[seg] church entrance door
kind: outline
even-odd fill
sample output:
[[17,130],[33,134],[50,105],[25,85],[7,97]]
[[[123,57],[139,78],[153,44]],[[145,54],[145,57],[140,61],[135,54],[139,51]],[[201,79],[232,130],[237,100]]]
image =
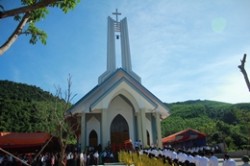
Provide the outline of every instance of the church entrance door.
[[129,129],[128,124],[124,117],[123,116],[119,114],[113,120],[111,124],[111,136],[110,134],[111,141],[111,145],[113,150],[116,151],[122,148],[123,148],[124,144],[128,139],[129,141]]
[[97,147],[98,141],[98,139],[97,134],[95,130],[92,130],[89,135],[89,146],[92,147]]

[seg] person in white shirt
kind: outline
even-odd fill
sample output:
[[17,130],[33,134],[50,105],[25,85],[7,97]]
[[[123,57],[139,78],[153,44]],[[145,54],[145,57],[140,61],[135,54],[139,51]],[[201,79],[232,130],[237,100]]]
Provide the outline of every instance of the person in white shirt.
[[94,161],[97,166],[99,163],[99,154],[97,150],[96,150],[94,154],[93,155],[94,157]]
[[209,159],[205,156],[204,152],[200,152],[200,156],[201,156],[199,159],[199,165],[202,166],[208,166]]
[[4,157],[3,155],[2,157],[0,153],[0,166],[1,165],[4,159]]
[[154,157],[158,157],[159,153],[157,149],[155,147],[151,152]]
[[248,164],[249,160],[249,157],[246,155],[245,154],[242,158],[242,161],[245,163],[241,166],[250,166],[249,162]]
[[236,164],[235,159],[234,161],[231,157],[230,159],[230,156],[226,154],[224,157],[224,159],[223,166],[236,166]]
[[177,158],[177,154],[175,150],[173,149],[171,149],[170,156],[170,157],[172,160],[176,160]]
[[201,166],[199,162],[200,162],[200,160],[201,156],[197,153],[195,152],[193,153],[194,157],[195,166]]
[[218,159],[211,150],[207,152],[209,160],[208,165],[209,166],[218,166]]
[[87,157],[85,153],[81,152],[80,155],[80,166],[85,166],[86,164]]
[[139,141],[137,139],[134,143],[134,147],[137,152],[139,149]]
[[187,155],[187,160],[190,164],[188,165],[191,165],[191,163],[195,164],[195,160],[193,156],[192,157],[191,152],[188,152]]
[[185,152],[183,151],[181,151],[180,157],[180,161],[183,165],[187,159],[187,156]]

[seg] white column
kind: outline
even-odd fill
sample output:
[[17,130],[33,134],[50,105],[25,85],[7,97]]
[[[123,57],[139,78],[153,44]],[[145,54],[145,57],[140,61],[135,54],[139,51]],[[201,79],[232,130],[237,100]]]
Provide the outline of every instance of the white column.
[[121,35],[121,48],[122,64],[122,68],[127,71],[132,71],[131,62],[130,48],[129,44],[129,40],[127,24],[127,19],[125,18],[121,20],[120,25],[121,33],[120,31]]
[[85,133],[86,129],[85,122],[85,113],[82,113],[81,116],[81,149],[82,151],[85,150],[86,144],[86,137]]
[[102,109],[102,114],[101,112],[102,117],[101,122],[101,131],[102,139],[101,141],[102,147],[106,147],[109,140],[108,139],[108,133],[109,135],[107,128],[108,127],[107,124],[107,109]]
[[108,17],[108,23],[107,40],[107,69],[98,79],[98,83],[100,84],[109,76],[116,70],[116,63],[115,46],[115,21],[110,17]]
[[135,73],[132,70],[131,56],[130,51],[129,38],[127,22],[127,18],[125,18],[120,21],[120,26],[121,44],[121,50],[122,68],[126,71],[139,82],[141,82],[141,78]]
[[162,139],[161,130],[160,113],[158,112],[157,111],[155,115],[156,121],[157,135],[157,143],[159,148],[162,148]]
[[139,112],[136,113],[137,117],[137,125],[138,139],[142,141],[142,126],[141,117],[141,113]]
[[141,140],[144,147],[147,145],[147,140],[146,129],[146,125],[145,127],[146,123],[145,109],[140,109],[141,117],[140,115],[141,119],[141,126],[142,140]]
[[107,71],[110,72],[115,71],[116,69],[116,63],[115,46],[115,31],[114,27],[115,25],[115,21],[110,17],[108,17],[108,27],[107,44]]

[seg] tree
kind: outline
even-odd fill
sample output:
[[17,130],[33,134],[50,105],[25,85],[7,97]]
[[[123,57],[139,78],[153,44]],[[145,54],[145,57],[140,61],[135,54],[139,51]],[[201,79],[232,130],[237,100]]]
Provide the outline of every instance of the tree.
[[246,59],[247,54],[244,54],[243,59],[242,58],[241,63],[238,67],[242,73],[244,77],[246,83],[249,91],[250,91],[250,84],[247,73],[245,69],[245,65]]
[[80,1],[81,0],[21,0],[21,2],[22,6],[18,8],[7,10],[5,10],[4,6],[0,5],[0,19],[3,19],[9,17],[13,17],[15,21],[19,22],[18,23],[17,26],[13,32],[5,42],[0,47],[0,56],[10,48],[13,43],[17,40],[18,36],[22,35],[26,35],[30,36],[30,40],[28,41],[32,44],[37,44],[35,43],[39,40],[43,43],[41,44],[46,44],[47,34],[42,30],[36,27],[36,23],[45,18],[48,13],[48,7],[52,7],[59,8],[65,13],[69,12],[68,11],[73,9]]
[[[46,119],[43,121],[47,121],[47,126],[49,126],[42,131],[44,131],[49,133],[53,136],[57,138],[58,138],[59,148],[60,149],[58,161],[58,165],[61,166],[65,165],[64,161],[65,153],[68,144],[75,144],[76,142],[76,136],[80,129],[80,116],[76,115],[70,115],[66,117],[64,116],[65,112],[71,107],[71,103],[72,99],[77,95],[72,95],[71,88],[72,84],[71,79],[71,75],[69,74],[67,81],[67,90],[63,93],[61,88],[59,86],[55,87],[56,91],[54,100],[48,100],[47,102],[51,104],[48,104],[50,111],[49,116],[42,116]],[[33,161],[35,162],[36,157]],[[39,153],[43,152],[41,150]],[[36,155],[39,156],[39,154]]]
[[[59,166],[64,164],[63,160],[64,160],[65,155],[65,151],[68,144],[73,143],[69,141],[71,141],[73,137],[75,137],[77,132],[79,131],[80,125],[80,119],[77,115],[65,117],[64,114],[60,114],[63,112],[64,113],[68,110],[71,105],[70,103],[72,100],[76,95],[73,95],[72,97],[71,87],[72,83],[71,80],[71,76],[69,73],[69,76],[67,80],[67,89],[64,94],[64,98],[63,96],[61,88],[59,87],[56,88],[56,96],[57,96],[65,101],[65,103],[62,108],[58,108],[57,105],[57,103],[58,101],[55,102],[55,106],[54,117],[56,120],[53,122],[56,123],[56,127],[57,125],[56,131],[54,131],[56,137],[58,137],[59,141],[60,149],[59,162]],[[58,110],[60,109],[64,109],[62,111]]]
[[[244,77],[246,83],[249,91],[250,91],[250,84],[247,73],[245,69],[245,65],[246,59],[247,54],[244,54],[242,61],[241,59],[241,64],[238,66]],[[248,148],[249,148],[249,145],[245,146]],[[249,144],[250,142],[250,137],[249,139]],[[250,129],[249,130],[250,132]]]

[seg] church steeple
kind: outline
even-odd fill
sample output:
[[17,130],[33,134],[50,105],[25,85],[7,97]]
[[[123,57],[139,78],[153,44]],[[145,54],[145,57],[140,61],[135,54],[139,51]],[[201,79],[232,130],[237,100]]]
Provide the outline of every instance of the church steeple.
[[116,12],[112,13],[116,16],[116,20],[115,20],[110,17],[108,17],[108,23],[107,42],[107,69],[99,78],[98,82],[101,83],[114,72],[116,71],[116,57],[115,40],[116,38],[115,33],[120,33],[120,39],[117,35],[117,40],[121,39],[120,40],[121,46],[121,52],[122,68],[139,82],[141,82],[141,78],[136,74],[132,71],[131,58],[130,52],[129,39],[127,23],[127,19],[126,17],[124,18],[120,21],[118,20],[118,16],[122,14],[121,13],[120,14],[116,8]]

